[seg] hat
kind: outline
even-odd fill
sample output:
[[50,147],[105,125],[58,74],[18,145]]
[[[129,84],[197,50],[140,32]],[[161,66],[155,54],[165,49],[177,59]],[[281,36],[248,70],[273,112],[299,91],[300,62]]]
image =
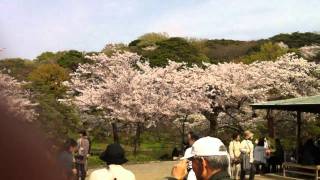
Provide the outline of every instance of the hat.
[[119,145],[121,144],[114,143],[107,146],[106,150],[100,155],[100,159],[104,161],[109,165],[112,164],[116,164],[120,165],[126,163],[128,161],[125,157],[125,153],[123,148]]
[[206,136],[208,137],[205,137],[201,138],[194,143],[191,149],[191,155],[185,158],[190,158],[194,156],[206,156],[225,155],[229,155],[225,146],[221,140],[217,138]]

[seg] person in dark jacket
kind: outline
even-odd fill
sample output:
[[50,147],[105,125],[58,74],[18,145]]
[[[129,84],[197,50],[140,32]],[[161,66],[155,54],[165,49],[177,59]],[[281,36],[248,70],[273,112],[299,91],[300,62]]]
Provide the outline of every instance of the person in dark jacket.
[[282,145],[281,144],[280,139],[275,139],[275,151],[272,156],[268,159],[268,162],[269,168],[266,169],[270,170],[270,167],[272,171],[270,172],[276,172],[278,171],[277,167],[279,166],[281,169],[281,166],[284,161],[284,150]]
[[314,143],[313,139],[308,139],[304,145],[303,147],[302,156],[302,164],[307,165],[314,165],[318,164],[320,159],[319,156],[320,153],[318,148],[314,145]]
[[68,139],[65,143],[62,151],[59,155],[58,157],[58,161],[59,161],[68,179],[72,179],[75,177],[77,170],[76,171],[73,155],[77,148],[77,143],[76,141],[72,139]]

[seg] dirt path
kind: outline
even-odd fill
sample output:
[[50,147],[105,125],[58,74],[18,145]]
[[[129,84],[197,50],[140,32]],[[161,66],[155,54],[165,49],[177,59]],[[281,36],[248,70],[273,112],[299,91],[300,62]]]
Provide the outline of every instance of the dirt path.
[[[136,180],[162,180],[166,178],[164,177],[169,177],[171,172],[171,169],[176,162],[174,161],[163,161],[161,162],[151,162],[143,164],[128,164],[124,165],[125,168],[131,171],[135,174]],[[88,175],[89,174],[94,170],[92,169],[88,171]]]
[[[165,177],[170,177],[171,170],[172,166],[178,162],[176,161],[162,161],[160,162],[151,162],[143,164],[132,164],[124,165],[125,168],[131,171],[135,174],[136,180],[162,180],[167,178]],[[284,179],[279,176],[272,176],[264,177],[257,175],[256,175],[255,179],[258,180],[265,180],[280,179]],[[89,173],[93,171],[89,170]]]
[[152,162],[144,164],[142,164],[126,165],[125,167],[130,170],[135,174],[137,180],[161,180],[165,179],[165,177],[169,177],[171,173],[171,168],[172,170],[173,165],[177,163],[176,161],[164,161],[162,162]]

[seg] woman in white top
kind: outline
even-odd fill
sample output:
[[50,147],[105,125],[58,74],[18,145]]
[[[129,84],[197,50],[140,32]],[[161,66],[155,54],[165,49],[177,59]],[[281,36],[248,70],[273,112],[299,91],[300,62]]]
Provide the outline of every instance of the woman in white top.
[[107,166],[104,168],[93,171],[90,175],[89,180],[135,180],[135,178],[134,174],[130,171],[121,166],[123,164],[127,162],[128,161],[125,157],[124,149],[119,145],[119,144],[115,143],[107,146],[106,150],[100,155],[100,159],[106,162]]
[[[245,139],[241,142],[241,146],[240,150],[242,154],[243,157],[246,156],[250,157],[249,158],[250,166],[250,175],[249,180],[253,180],[255,175],[255,167],[253,163],[254,161],[253,154],[254,146],[252,142],[253,137],[253,133],[249,131],[245,131],[244,133],[244,137]],[[244,169],[244,167],[243,163],[241,163],[241,167],[240,180],[244,180],[245,179],[246,169]],[[243,159],[245,158],[241,158]]]
[[231,160],[231,178],[234,179],[239,179],[240,171],[240,156],[241,154],[240,149],[241,145],[240,140],[240,136],[237,132],[236,134],[233,134],[233,139],[229,144],[229,152]]

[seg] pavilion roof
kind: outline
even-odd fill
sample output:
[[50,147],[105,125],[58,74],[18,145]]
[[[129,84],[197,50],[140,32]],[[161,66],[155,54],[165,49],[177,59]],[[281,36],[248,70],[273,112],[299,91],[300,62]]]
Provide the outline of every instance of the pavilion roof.
[[271,101],[259,103],[256,103],[251,105],[253,109],[274,109],[279,110],[294,111],[307,112],[316,113],[320,113],[320,95],[315,95],[317,96],[311,96],[294,98],[288,99]]

